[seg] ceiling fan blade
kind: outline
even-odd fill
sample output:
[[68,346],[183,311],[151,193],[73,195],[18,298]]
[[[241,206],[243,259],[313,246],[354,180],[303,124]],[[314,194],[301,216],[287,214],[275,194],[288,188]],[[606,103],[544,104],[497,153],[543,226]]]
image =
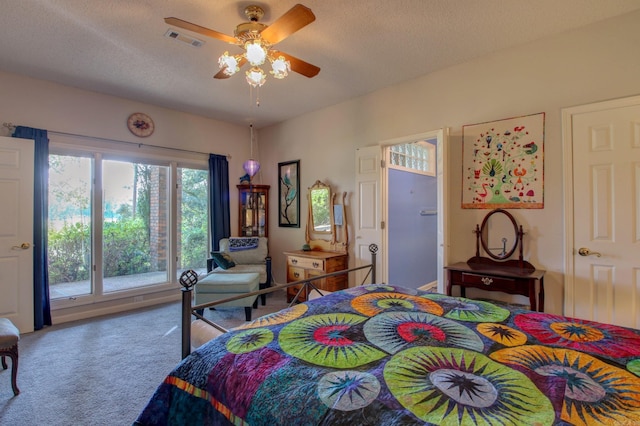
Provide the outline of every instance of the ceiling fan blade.
[[164,19],[167,24],[191,31],[197,33],[210,37],[221,40],[225,42],[233,44],[237,44],[237,39],[234,37],[191,23],[178,18],[173,17],[169,17]]
[[[216,75],[215,73],[214,78],[219,79],[225,79],[230,77],[232,77],[224,73],[224,69],[227,67],[220,69],[220,70]],[[246,58],[242,58],[238,63],[238,67],[241,68],[247,62]]]
[[316,66],[295,57],[280,51],[272,50],[274,57],[283,56],[286,60],[290,62],[291,70],[309,78],[316,76],[320,72],[320,68]]
[[283,40],[290,35],[316,20],[315,16],[310,9],[300,4],[297,4],[265,29],[261,33],[261,37],[273,45]]

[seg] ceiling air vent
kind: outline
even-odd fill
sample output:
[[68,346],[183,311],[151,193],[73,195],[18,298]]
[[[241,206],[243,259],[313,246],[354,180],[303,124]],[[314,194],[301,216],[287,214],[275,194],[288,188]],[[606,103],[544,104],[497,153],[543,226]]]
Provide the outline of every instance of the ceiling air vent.
[[205,42],[202,40],[198,39],[182,34],[177,31],[173,29],[168,29],[165,34],[165,36],[179,41],[186,44],[190,45],[194,47],[201,47]]

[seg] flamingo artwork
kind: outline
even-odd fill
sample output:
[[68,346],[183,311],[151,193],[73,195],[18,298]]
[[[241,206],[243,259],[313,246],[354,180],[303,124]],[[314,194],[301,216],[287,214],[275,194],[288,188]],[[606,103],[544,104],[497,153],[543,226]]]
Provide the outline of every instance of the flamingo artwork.
[[486,196],[488,195],[488,191],[487,189],[488,183],[482,183],[482,189],[481,191],[477,191],[477,193],[481,198],[481,202],[484,204],[486,201]]

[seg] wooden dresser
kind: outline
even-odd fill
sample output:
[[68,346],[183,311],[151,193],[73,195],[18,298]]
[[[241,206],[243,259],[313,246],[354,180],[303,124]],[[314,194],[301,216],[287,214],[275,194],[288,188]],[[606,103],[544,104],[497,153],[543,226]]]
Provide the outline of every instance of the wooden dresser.
[[[284,252],[287,264],[287,283],[293,282],[346,269],[348,269],[348,254],[344,253],[319,251],[301,251],[296,251]],[[314,285],[320,289],[332,292],[348,288],[348,274],[343,274],[313,282]],[[301,286],[292,286],[287,289],[287,302],[291,302]],[[307,295],[305,290],[298,299],[302,302],[307,300]]]

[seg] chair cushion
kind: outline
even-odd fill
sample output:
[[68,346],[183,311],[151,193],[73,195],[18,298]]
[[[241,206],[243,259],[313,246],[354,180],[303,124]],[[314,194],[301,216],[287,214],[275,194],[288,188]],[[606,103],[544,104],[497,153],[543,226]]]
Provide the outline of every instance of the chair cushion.
[[0,318],[0,348],[7,348],[11,347],[17,343],[19,339],[19,330],[15,326],[9,319],[5,318]]
[[211,255],[215,262],[221,269],[226,270],[234,267],[236,264],[234,260],[228,253],[224,252],[212,252]]
[[217,293],[247,293],[259,290],[259,273],[213,273],[196,283],[196,294]]
[[[232,252],[232,257],[237,265],[248,264],[265,264],[265,259],[268,255],[268,239],[265,237],[259,237],[259,241],[258,248],[254,249],[235,251]],[[219,241],[219,251],[229,253],[229,238],[224,238]]]

